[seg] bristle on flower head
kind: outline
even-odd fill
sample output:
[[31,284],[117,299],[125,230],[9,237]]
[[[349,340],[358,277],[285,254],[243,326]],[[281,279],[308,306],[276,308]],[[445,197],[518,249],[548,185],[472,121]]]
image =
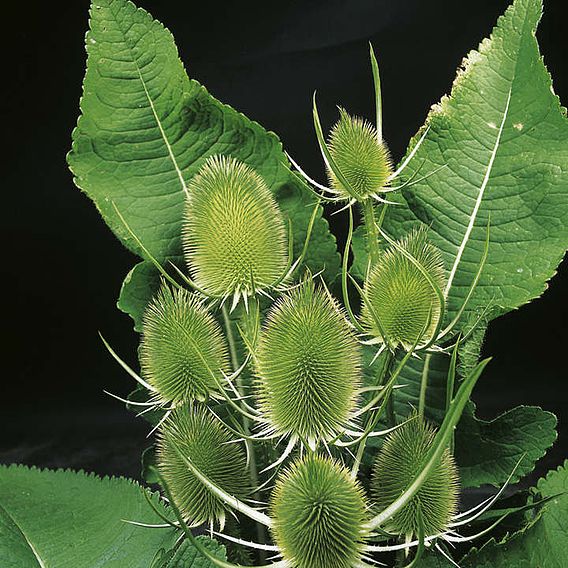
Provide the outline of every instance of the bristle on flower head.
[[274,521],[273,536],[285,560],[296,568],[351,568],[360,562],[362,555],[366,506],[362,489],[345,468],[333,460],[313,454],[294,463],[279,478],[273,493],[271,508]]
[[196,294],[180,289],[172,290],[163,284],[161,289],[146,309],[143,322],[143,334],[141,346],[141,361],[142,373],[147,382],[156,389],[158,399],[162,402],[177,404],[197,400],[202,401],[217,390],[214,375],[220,380],[224,379],[221,371],[228,372],[228,359],[226,346],[219,326]]
[[336,190],[346,199],[354,199],[362,201],[381,190],[387,183],[392,172],[391,159],[386,145],[378,140],[376,129],[368,122],[360,118],[350,116],[344,109],[340,108],[340,118],[331,131],[328,144],[330,153],[340,171],[346,179],[353,193],[343,186],[330,169],[328,172],[331,185]]
[[190,471],[180,454],[187,457],[195,467],[217,486],[235,497],[244,498],[250,491],[247,474],[246,461],[243,449],[232,441],[231,436],[224,426],[202,407],[190,405],[176,409],[165,422],[159,430],[157,449],[158,468],[169,488],[176,504],[187,522],[196,525],[219,520],[222,525],[227,509],[224,503]]
[[312,445],[319,440],[327,440],[336,436],[348,422],[355,404],[356,392],[360,382],[360,353],[357,341],[337,303],[324,290],[317,288],[312,280],[308,280],[280,300],[272,309],[268,317],[267,324],[261,334],[257,355],[257,385],[261,409],[275,431],[284,434],[293,434]]
[[[364,324],[373,336],[387,341],[393,347],[400,345],[409,350],[419,339],[421,344],[427,343],[431,338],[441,317],[441,304],[438,296],[424,273],[428,274],[431,280],[442,290],[445,283],[445,272],[441,252],[428,241],[426,229],[420,227],[398,242],[399,248],[392,246],[382,253],[376,264],[372,268],[365,284],[365,299],[362,312]],[[423,271],[400,250],[403,249],[419,263]],[[381,337],[381,328],[386,337]]]
[[212,296],[226,297],[235,294],[251,295],[255,290],[268,288],[280,279],[287,266],[286,230],[282,215],[266,183],[252,168],[234,158],[225,156],[211,156],[188,184],[188,197],[183,235],[184,250],[187,263],[197,285]]
[[[398,498],[411,484],[424,465],[425,458],[433,443],[436,431],[417,415],[413,415],[412,419],[388,436],[374,464],[372,483],[372,492],[379,510],[383,510]],[[438,463],[417,493],[408,503],[393,516],[386,530],[405,536],[419,535],[419,519],[421,514],[426,536],[436,535],[446,530],[457,508],[458,500],[458,475],[455,463],[450,451],[446,450]]]

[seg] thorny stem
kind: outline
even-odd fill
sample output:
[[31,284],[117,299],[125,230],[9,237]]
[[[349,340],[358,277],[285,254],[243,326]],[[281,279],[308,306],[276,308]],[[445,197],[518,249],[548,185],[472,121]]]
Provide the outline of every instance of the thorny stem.
[[227,340],[229,344],[230,355],[231,359],[231,363],[234,371],[236,371],[239,367],[238,362],[238,358],[234,336],[230,319],[227,308],[224,303],[222,307],[222,312],[226,333]]
[[369,254],[371,265],[375,265],[378,260],[379,252],[379,228],[376,217],[372,198],[367,198],[362,204],[364,223],[366,231]]
[[[392,429],[396,424],[396,418],[394,410],[394,400],[392,390],[387,400],[386,409],[387,426]],[[392,368],[396,357],[396,353],[393,353],[390,357],[385,364],[386,366],[385,377],[392,372]]]
[[[239,370],[239,363],[235,340],[232,325],[226,305],[223,303],[222,312],[227,340],[229,345],[229,349],[233,371]],[[255,450],[252,440],[245,438],[244,442],[247,446],[247,450],[249,457],[249,470],[251,482],[253,487],[258,487],[259,483],[258,468],[256,459]],[[257,537],[259,543],[264,544],[266,541],[266,536],[265,527],[259,523],[256,523]],[[247,437],[251,435],[250,421],[248,417],[242,415],[244,433]],[[242,374],[237,379],[237,389],[241,398],[245,396]],[[266,560],[266,553],[262,550],[258,551],[259,559],[263,564]],[[257,490],[253,496],[256,501],[260,501],[260,494]],[[254,306],[251,306],[251,314],[254,310]]]
[[[428,386],[429,372],[431,358],[431,354],[427,354],[424,361],[424,364],[422,373],[419,400],[418,414],[422,418],[424,417],[426,397],[427,390]],[[446,410],[448,410],[449,404]]]

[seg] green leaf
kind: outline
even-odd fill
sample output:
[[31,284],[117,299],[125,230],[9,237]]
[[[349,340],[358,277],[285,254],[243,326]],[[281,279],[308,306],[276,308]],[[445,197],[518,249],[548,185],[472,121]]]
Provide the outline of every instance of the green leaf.
[[566,552],[568,548],[568,470],[568,460],[557,470],[550,472],[546,478],[541,479],[533,492],[541,498],[557,496],[548,503],[537,521],[526,529],[501,542],[491,540],[478,551],[471,552],[459,563],[464,568],[564,568],[566,564]]
[[557,438],[556,429],[557,418],[553,414],[538,407],[520,406],[506,412],[491,421],[482,420],[474,416],[475,406],[471,402],[463,415],[456,433],[456,457],[460,470],[460,482],[463,487],[477,487],[484,484],[499,486],[505,482],[519,460],[526,454],[510,482],[515,483],[532,471],[537,461],[542,458]]
[[[313,196],[291,171],[278,138],[241,114],[213,98],[201,85],[187,77],[170,32],[143,10],[124,0],[97,0],[91,7],[90,29],[86,39],[88,57],[81,108],[82,114],[73,135],[73,144],[68,160],[77,185],[93,200],[108,225],[127,247],[142,256],[140,248],[128,233],[113,207],[114,202],[132,230],[152,255],[161,262],[181,256],[181,231],[185,189],[188,182],[208,156],[218,153],[229,154],[246,162],[261,174],[274,192],[282,211],[292,219],[296,255],[303,245],[311,210],[307,205],[314,202]],[[330,282],[334,279],[340,267],[334,239],[319,210],[305,264],[316,272],[325,266]]]
[[[465,59],[454,83],[451,94],[432,109],[426,122],[430,130],[404,175],[411,176],[421,165],[420,176],[442,166],[441,170],[403,193],[409,208],[390,207],[385,226],[394,234],[405,232],[418,221],[431,226],[430,237],[443,252],[452,287],[449,297],[450,311],[455,313],[464,300],[483,254],[486,228],[490,222],[490,242],[488,259],[479,284],[469,306],[471,310],[494,302],[505,312],[515,308],[542,294],[548,280],[552,277],[568,246],[568,200],[568,124],[565,111],[553,91],[550,77],[540,56],[535,31],[542,12],[542,0],[515,0],[487,39]],[[411,142],[409,149],[416,144],[422,130]]]
[[[517,482],[533,470],[535,465],[545,454],[557,438],[556,429],[557,418],[552,414],[537,407],[520,406],[506,412],[489,422],[475,417],[475,406],[471,401],[466,407],[456,430],[455,441],[455,455],[460,471],[460,483],[462,487],[477,487],[483,484],[499,486],[505,482],[522,456],[526,453],[511,482]],[[447,373],[450,359],[442,355],[433,355],[430,359],[425,410],[425,417],[435,424],[440,424],[445,414]],[[398,421],[402,421],[418,406],[424,361],[411,358],[399,377],[398,384],[405,386],[393,393],[395,410]],[[462,370],[471,372],[470,363],[477,359],[480,350],[469,342],[463,346],[466,355]],[[377,446],[381,441],[370,439],[369,446]],[[371,384],[371,376],[366,381]]]
[[[160,568],[212,568],[215,566],[208,559],[204,558],[190,542],[186,540],[181,545],[173,555],[173,556],[160,566]],[[198,539],[206,549],[222,560],[227,560],[225,548],[216,541],[205,537],[198,537]]]
[[[39,470],[22,466],[1,466],[0,471],[0,566],[8,568],[42,568],[47,567],[68,568],[147,568],[159,548],[171,549],[177,537],[175,531],[168,529],[147,529],[127,524],[124,519],[153,524],[162,522],[149,506],[143,494],[146,490],[133,481],[121,478],[100,478],[80,472]],[[151,497],[154,504],[166,514],[165,508],[154,493]]]
[[139,332],[142,332],[143,324],[143,316],[146,307],[158,290],[160,286],[160,274],[153,264],[149,261],[145,260],[135,265],[130,271],[126,277],[122,285],[117,305],[119,309],[131,316],[134,322],[134,329]]

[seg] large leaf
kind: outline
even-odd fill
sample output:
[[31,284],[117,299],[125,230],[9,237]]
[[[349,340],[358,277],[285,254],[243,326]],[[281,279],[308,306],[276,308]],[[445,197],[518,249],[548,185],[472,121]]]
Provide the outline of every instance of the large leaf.
[[[39,470],[22,466],[0,467],[0,565],[5,568],[147,568],[158,549],[170,550],[178,536],[170,529],[147,529],[127,524],[124,520],[152,523],[161,523],[159,517],[152,511],[143,494],[146,490],[134,482],[120,478],[100,478],[80,472]],[[155,494],[150,497],[157,507],[166,512]]]
[[[156,568],[213,568],[214,565],[207,559],[186,539],[176,551],[164,555],[157,564]],[[217,543],[217,541],[201,536],[198,538],[203,546],[222,560],[227,560],[225,548]]]
[[[275,194],[283,211],[292,220],[297,253],[303,244],[311,210],[306,206],[314,201],[308,190],[291,172],[277,136],[214,98],[202,86],[188,78],[181,62],[171,34],[146,12],[126,0],[97,0],[91,7],[90,29],[86,41],[88,57],[81,108],[82,114],[73,135],[73,146],[68,158],[76,183],[95,203],[107,223],[127,247],[144,256],[113,209],[113,202],[147,249],[161,262],[181,255],[181,228],[186,184],[207,157],[217,153],[230,154],[248,163],[263,176]],[[320,209],[314,228],[312,245],[307,256],[307,263],[314,271],[326,267],[330,280],[336,276],[339,264],[335,243]]]
[[[510,410],[489,421],[475,417],[475,405],[470,402],[466,407],[456,430],[455,441],[455,455],[460,471],[460,484],[463,488],[478,487],[483,484],[499,486],[505,482],[521,458],[512,480],[513,484],[531,472],[557,438],[556,427],[557,419],[553,414],[538,407],[520,406]],[[442,355],[433,355],[430,359],[425,404],[425,416],[436,425],[442,422],[445,413],[447,372],[450,358]],[[402,388],[393,393],[395,414],[398,420],[402,421],[419,405],[424,359],[410,359],[397,382]],[[478,359],[480,344],[473,339],[462,346],[462,377],[471,369],[471,362]],[[380,439],[370,439],[369,446],[380,446]],[[369,375],[368,382],[373,380]]]
[[471,403],[464,413],[456,433],[456,457],[460,470],[460,482],[463,487],[477,487],[484,484],[498,486],[505,482],[521,458],[521,462],[516,470],[511,482],[515,483],[533,470],[536,463],[552,445],[556,439],[556,416],[537,407],[520,406],[504,413],[490,421],[479,420],[474,414],[475,407]]
[[539,497],[547,497],[556,496],[547,506],[539,520],[527,529],[516,534],[511,538],[506,538],[502,544],[492,540],[477,552],[472,552],[460,563],[463,568],[564,568],[566,564],[566,552],[568,548],[568,470],[568,461],[562,467],[548,474],[546,478],[540,480],[535,490]]
[[421,166],[420,176],[444,165],[440,171],[403,193],[409,208],[390,207],[386,226],[393,234],[401,234],[418,221],[431,226],[431,238],[442,250],[452,286],[449,298],[451,311],[460,306],[469,289],[484,249],[486,226],[490,223],[489,256],[478,287],[469,307],[473,309],[494,302],[507,312],[541,295],[568,247],[568,124],[565,113],[552,89],[551,80],[540,56],[535,31],[542,12],[542,0],[515,0],[487,39],[465,59],[452,88],[451,95],[433,107],[426,121],[430,131],[405,173],[412,175]]

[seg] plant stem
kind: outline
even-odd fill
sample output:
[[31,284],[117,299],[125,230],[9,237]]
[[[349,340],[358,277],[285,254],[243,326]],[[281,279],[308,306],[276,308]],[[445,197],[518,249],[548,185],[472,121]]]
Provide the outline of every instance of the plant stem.
[[421,380],[421,385],[420,389],[419,402],[418,414],[422,419],[424,417],[426,397],[427,390],[428,386],[429,370],[431,358],[431,354],[427,354],[425,358],[424,363]]
[[231,362],[234,372],[239,367],[238,362],[238,358],[234,336],[230,319],[227,309],[226,305],[222,305],[222,312],[226,334],[227,342],[228,340]]
[[376,217],[372,198],[367,198],[362,204],[363,218],[366,231],[369,256],[372,266],[377,262],[379,255],[379,226]]
[[[394,408],[394,399],[393,395],[394,391],[391,391],[386,406],[386,412],[387,424],[390,429],[396,425],[396,418]],[[392,372],[394,363],[396,359],[396,350],[389,358],[387,362],[388,365],[385,371],[384,379],[386,379],[387,374]]]
[[[235,339],[231,322],[226,305],[222,305],[222,312],[226,333],[226,337],[229,345],[229,349],[233,371],[236,371],[239,367],[238,357]],[[249,457],[249,471],[251,483],[253,488],[258,487],[259,483],[258,470],[254,446],[251,440],[245,438],[245,443]],[[265,528],[261,523],[256,523],[257,539],[263,545],[266,541],[266,533]],[[245,435],[250,436],[251,432],[249,417],[243,416],[243,428]],[[244,397],[244,385],[240,375],[237,379],[237,387],[240,397]],[[266,562],[266,552],[259,549],[258,554],[261,563]],[[260,493],[255,490],[254,497],[255,501],[260,501]],[[253,309],[257,306],[252,306]]]

